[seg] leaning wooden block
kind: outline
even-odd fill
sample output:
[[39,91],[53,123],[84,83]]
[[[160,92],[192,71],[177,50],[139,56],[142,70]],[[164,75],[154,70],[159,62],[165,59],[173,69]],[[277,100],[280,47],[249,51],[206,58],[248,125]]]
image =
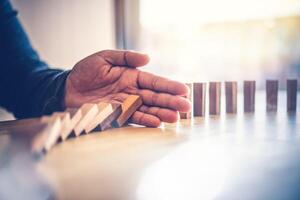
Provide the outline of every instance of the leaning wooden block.
[[75,133],[73,131],[75,127],[81,119],[82,117],[82,113],[81,109],[73,108],[69,108],[65,111],[70,114],[70,119],[69,123],[67,123],[62,127],[61,134],[61,138],[64,142],[73,132],[75,136]]
[[226,112],[229,113],[237,113],[237,82],[232,82],[227,81],[226,83],[225,81],[225,88],[226,106]]
[[31,150],[34,154],[38,156],[48,151],[53,147],[60,135],[61,125],[61,121],[60,117],[53,117],[47,122],[47,126],[42,130],[38,133],[37,133],[32,142],[32,145]]
[[193,102],[194,112],[194,116],[205,116],[205,112],[206,92],[206,83],[193,83]]
[[40,123],[35,123],[28,125],[23,124],[21,125],[13,126],[7,129],[0,130],[0,135],[4,133],[9,136],[10,141],[11,141],[10,147],[14,149],[14,151],[16,151],[20,152],[20,151],[25,154],[31,154],[36,157],[36,155],[41,156],[44,150],[44,142],[41,142],[41,149],[35,151],[34,145],[36,142],[38,137],[37,137],[47,126],[47,124],[38,122]]
[[94,118],[87,126],[84,131],[88,133],[94,130],[97,131],[102,131],[110,127],[111,123],[120,116],[120,115],[122,111],[121,104],[100,103],[97,105],[99,111],[97,115]]
[[220,113],[220,107],[221,89],[221,82],[210,82],[209,85],[209,114],[212,115],[219,115]]
[[244,81],[244,112],[254,112],[255,108],[255,89],[256,91],[255,81]]
[[68,124],[70,120],[70,113],[66,112],[55,112],[51,115],[47,116],[42,116],[41,118],[41,122],[46,122],[46,123],[53,118],[56,118],[57,117],[61,119],[62,126],[64,126],[64,124]]
[[15,120],[3,122],[1,122],[1,130],[5,130],[8,134],[12,134],[13,138],[19,140],[23,138],[22,142],[27,140],[30,145],[30,151],[35,155],[41,155],[45,152],[49,151],[57,142],[60,136],[61,124],[61,119],[65,119],[59,114],[55,114],[51,116],[46,116],[39,118],[35,118],[19,120]]
[[[178,113],[180,114],[180,119],[190,119],[192,114],[191,112],[182,112]],[[189,91],[190,91],[187,97],[189,101],[192,101],[192,91],[193,93],[192,87],[192,83],[187,83],[185,84],[189,87]]]
[[142,104],[142,99],[140,96],[134,95],[129,95],[122,104],[122,112],[119,117],[115,120],[113,121],[112,126],[115,127],[120,127],[124,125],[131,116]]
[[97,114],[98,112],[98,108],[97,104],[87,103],[85,104],[83,104],[80,109],[82,113],[82,117],[75,127],[74,130],[75,135],[78,136],[79,136],[93,119]]
[[297,80],[295,79],[290,79],[288,80],[287,81],[287,111],[290,112],[294,112],[296,111],[297,103]]
[[278,95],[278,80],[267,80],[266,83],[266,110],[269,111],[277,111]]

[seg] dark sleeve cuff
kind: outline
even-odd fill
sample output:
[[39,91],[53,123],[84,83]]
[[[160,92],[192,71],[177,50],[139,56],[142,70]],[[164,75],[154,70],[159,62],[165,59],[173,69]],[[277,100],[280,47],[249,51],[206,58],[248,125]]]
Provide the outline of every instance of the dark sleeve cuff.
[[52,91],[49,91],[44,100],[44,105],[40,114],[43,115],[48,115],[56,111],[61,111],[65,110],[64,103],[65,90],[65,86],[66,80],[70,72],[70,69],[69,71],[65,71],[58,74],[57,75],[53,81],[53,85],[52,83],[50,90]]

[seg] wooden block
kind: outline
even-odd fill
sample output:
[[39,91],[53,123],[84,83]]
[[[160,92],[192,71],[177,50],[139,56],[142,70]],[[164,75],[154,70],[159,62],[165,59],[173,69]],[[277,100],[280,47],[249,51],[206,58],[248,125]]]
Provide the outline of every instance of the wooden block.
[[13,126],[8,129],[0,131],[1,132],[3,132],[9,136],[10,144],[10,148],[13,148],[15,152],[10,152],[13,153],[20,152],[20,151],[25,154],[24,155],[29,153],[36,157],[37,155],[40,156],[43,154],[44,149],[45,141],[40,141],[41,149],[35,149],[33,144],[37,143],[38,136],[39,136],[42,131],[46,129],[47,125],[48,124],[42,123],[34,123],[34,124],[18,126]]
[[68,124],[66,124],[62,127],[61,134],[61,138],[64,142],[73,132],[75,136],[75,133],[73,131],[75,127],[81,119],[82,117],[82,113],[81,109],[73,108],[69,108],[65,111],[68,112],[70,116],[70,120]]
[[38,156],[39,156],[46,152],[50,150],[56,142],[60,135],[61,125],[61,121],[60,117],[54,117],[50,119],[49,120],[46,127],[37,134],[36,135],[33,140],[32,143],[31,148],[31,152]]
[[115,120],[113,121],[112,126],[115,127],[120,127],[124,125],[131,116],[142,104],[142,100],[140,96],[134,95],[129,95],[122,104],[121,106],[122,108],[122,112],[119,117]]
[[237,82],[227,82],[229,81],[225,82],[225,88],[226,106],[226,112],[229,113],[237,113]]
[[278,97],[278,80],[266,80],[266,110],[269,111],[277,111]]
[[221,82],[210,82],[209,85],[209,114],[212,115],[219,115],[220,113],[220,107],[221,89]]
[[[180,119],[190,119],[192,114],[191,112],[180,112],[179,115],[180,115]],[[185,84],[189,87],[189,91],[190,91],[188,95],[189,96],[186,96],[187,99],[191,101],[192,101],[192,91],[193,93],[192,87],[192,83],[187,83]]]
[[113,121],[119,117],[122,111],[121,104],[100,103],[99,103],[97,106],[99,111],[98,113],[85,129],[85,132],[89,133],[90,132],[94,130],[97,131],[102,131],[110,127],[110,126],[112,122]]
[[63,118],[66,118],[61,116],[55,115],[53,115],[51,119],[49,121],[47,127],[41,134],[43,134],[48,135],[44,143],[44,150],[47,152],[55,145],[60,137],[61,130],[63,126]]
[[291,79],[287,80],[287,111],[290,112],[294,112],[296,111],[297,103],[297,79]]
[[97,114],[98,112],[98,108],[97,104],[87,103],[85,104],[83,104],[80,109],[82,113],[82,117],[76,125],[74,129],[74,132],[76,136],[79,136],[93,119]]
[[30,137],[41,131],[42,129],[46,127],[47,123],[42,123],[39,118],[30,118],[32,119],[13,120],[8,121],[0,122],[0,132],[3,133],[10,134],[14,134],[15,136],[19,136]]
[[206,83],[193,83],[193,100],[194,116],[205,116],[205,111],[206,93]]
[[6,133],[12,134],[13,138],[18,139],[26,138],[25,141],[29,141],[30,145],[30,152],[36,155],[40,155],[50,150],[57,142],[60,136],[61,124],[61,119],[65,119],[62,114],[57,113],[50,116],[46,116],[39,118],[34,118],[18,120],[13,120],[0,123],[1,129],[6,131]]
[[255,108],[255,92],[256,88],[255,81],[244,81],[244,112],[254,112]]
[[16,131],[23,128],[30,129],[31,125],[32,126],[38,125],[44,123],[41,120],[41,118],[27,118],[29,119],[14,120],[4,121],[0,122],[0,130],[14,130]]

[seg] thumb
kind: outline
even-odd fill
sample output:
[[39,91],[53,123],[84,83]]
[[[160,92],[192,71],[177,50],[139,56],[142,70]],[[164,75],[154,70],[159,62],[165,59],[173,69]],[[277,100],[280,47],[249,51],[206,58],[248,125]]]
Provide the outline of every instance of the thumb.
[[113,65],[121,66],[134,67],[138,67],[146,65],[149,61],[150,59],[148,55],[146,54],[138,53],[138,52],[119,50],[106,50],[96,53],[97,55],[102,57],[103,58],[108,62]]

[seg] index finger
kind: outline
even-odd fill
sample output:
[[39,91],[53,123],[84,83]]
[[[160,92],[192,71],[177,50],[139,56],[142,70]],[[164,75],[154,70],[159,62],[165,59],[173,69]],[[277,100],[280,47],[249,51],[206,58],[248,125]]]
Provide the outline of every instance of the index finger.
[[138,84],[140,88],[144,89],[148,89],[153,90],[157,92],[163,92],[175,95],[187,95],[189,91],[188,87],[184,84],[177,81],[170,80],[166,78],[158,76],[155,75],[147,72],[140,71],[138,77]]

